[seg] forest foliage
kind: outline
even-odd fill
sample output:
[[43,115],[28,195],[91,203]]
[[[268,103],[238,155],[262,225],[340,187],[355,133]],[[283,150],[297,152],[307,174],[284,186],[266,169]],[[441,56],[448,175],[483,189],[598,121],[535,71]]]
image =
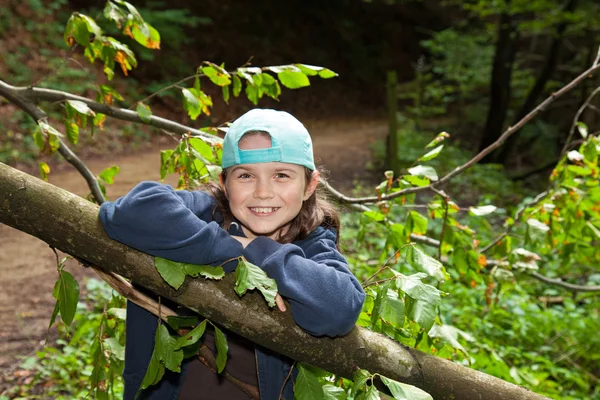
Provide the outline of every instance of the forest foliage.
[[[342,248],[368,295],[358,324],[390,337],[403,344],[464,364],[553,398],[570,399],[600,398],[598,362],[600,358],[598,291],[600,283],[600,231],[599,142],[593,123],[582,121],[583,110],[574,119],[547,115],[526,126],[511,152],[531,167],[556,159],[548,179],[538,177],[534,190],[524,188],[493,164],[475,165],[439,188],[435,183],[471,159],[473,145],[462,148],[446,131],[464,138],[465,130],[484,129],[484,115],[493,102],[494,58],[500,43],[496,23],[504,16],[517,24],[514,47],[535,51],[516,51],[508,81],[511,89],[501,129],[517,114],[535,86],[536,72],[542,67],[532,54],[546,48],[556,35],[557,24],[567,24],[560,34],[586,50],[568,59],[553,79],[548,79],[538,97],[560,87],[593,62],[597,48],[594,2],[579,1],[574,10],[557,9],[555,2],[541,0],[533,2],[459,2],[466,21],[434,34],[422,44],[424,55],[415,65],[415,80],[399,86],[399,98],[410,103],[400,114],[402,146],[398,151],[403,167],[399,174],[387,173],[374,191],[364,187],[356,189],[373,197],[358,203],[364,208],[343,214]],[[78,397],[93,390],[99,398],[118,397],[122,388],[119,377],[123,364],[123,299],[92,283],[86,303],[94,304],[102,297],[111,301],[75,314],[80,287],[58,263],[59,277],[53,296],[58,300],[50,325],[58,315],[71,334],[25,361],[21,367],[36,370],[36,383],[53,382],[51,396]],[[225,102],[242,95],[255,105],[264,97],[279,98],[283,88],[296,89],[310,85],[310,79],[336,77],[330,69],[302,64],[264,67],[244,66],[230,70],[219,64],[206,62],[191,71],[192,75],[160,91],[176,92],[190,122],[209,115],[214,98],[203,90],[207,84],[217,86]],[[99,61],[107,80],[129,73],[139,62],[125,39],[114,39],[117,32],[83,13],[75,13],[67,20],[63,40],[72,51],[80,51],[90,62]],[[211,126],[180,135],[179,146],[161,153],[161,176],[179,173],[179,188],[194,189],[220,173],[220,143]],[[106,116],[79,100],[66,100],[35,127],[24,122],[32,136],[14,136],[48,154],[58,151],[61,139],[77,146],[81,136],[101,136]],[[375,376],[360,370],[352,382],[303,365],[296,386],[297,398],[379,398],[373,382]],[[125,36],[149,49],[159,49],[162,30],[154,28],[129,2],[108,1],[103,15]],[[155,383],[164,368],[177,370],[184,353],[173,331],[162,325],[157,334],[164,347],[155,351],[153,374],[146,383]],[[110,85],[87,84],[80,87],[54,87],[75,93],[92,88],[101,104],[124,106],[128,97]],[[173,287],[191,275],[202,273],[199,267],[178,265],[159,260],[156,268]],[[395,398],[428,398],[422,391],[381,377]],[[152,125],[154,93],[133,103],[140,122]],[[586,83],[569,101],[586,109],[592,88]],[[118,177],[118,168],[110,167],[97,177],[101,192]],[[31,389],[17,386],[8,396],[17,397]],[[51,167],[40,161],[40,176],[46,177]],[[56,74],[78,74],[58,67]],[[246,275],[241,286],[254,286]]]

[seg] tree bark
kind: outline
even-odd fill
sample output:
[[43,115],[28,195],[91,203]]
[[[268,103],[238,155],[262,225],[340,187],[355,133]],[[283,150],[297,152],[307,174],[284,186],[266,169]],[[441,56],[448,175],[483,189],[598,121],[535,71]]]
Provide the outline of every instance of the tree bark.
[[[513,16],[509,14],[510,1],[506,0],[507,10],[501,14],[498,24],[498,38],[493,62],[491,82],[490,103],[484,131],[480,142],[479,151],[483,150],[495,142],[501,136],[508,110],[510,100],[511,88],[511,80],[514,60],[516,52],[516,44],[518,36],[518,26],[515,22]],[[498,162],[497,153],[495,152],[485,157],[481,162]]]
[[220,281],[188,278],[179,290],[174,290],[163,281],[154,266],[153,257],[130,248],[108,238],[98,220],[98,207],[86,200],[34,177],[0,163],[0,222],[37,237],[50,245],[107,271],[117,273],[154,292],[196,311],[212,321],[259,344],[302,362],[308,363],[349,378],[358,367],[419,387],[428,392],[436,399],[484,399],[488,400],[513,399],[544,399],[544,397],[520,387],[491,376],[401,345],[384,336],[356,326],[347,336],[339,338],[318,338],[308,335],[294,323],[291,314],[270,310],[260,295],[252,292],[240,299],[233,290],[234,276],[230,274]]
[[[546,84],[552,76],[556,68],[564,33],[568,25],[568,21],[566,20],[558,25],[553,39],[548,51],[542,70],[517,115],[513,120],[513,124],[517,123],[535,107],[540,96],[543,92]],[[517,141],[518,133],[508,138],[504,145],[499,151],[497,159],[506,163]],[[567,0],[562,11],[564,13],[572,13],[577,5],[578,0]]]

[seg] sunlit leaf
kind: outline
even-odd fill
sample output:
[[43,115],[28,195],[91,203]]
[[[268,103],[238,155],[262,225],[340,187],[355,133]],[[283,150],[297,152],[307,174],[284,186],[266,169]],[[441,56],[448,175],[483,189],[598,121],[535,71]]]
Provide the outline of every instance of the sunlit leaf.
[[48,181],[48,176],[50,172],[50,168],[46,162],[40,161],[39,164],[39,169],[41,178],[45,181]]
[[437,157],[443,149],[444,145],[440,145],[419,158],[420,161],[428,161]]
[[257,266],[241,258],[236,269],[236,275],[235,290],[238,295],[241,296],[248,290],[258,289],[262,293],[270,307],[275,307],[275,297],[277,293],[277,286],[275,280],[268,277],[264,271]]
[[417,269],[425,272],[429,275],[439,280],[444,280],[445,276],[443,266],[439,261],[428,255],[417,247],[413,246],[409,246],[407,252],[407,260],[413,267]]
[[136,111],[139,117],[142,121],[146,123],[150,123],[151,122],[152,112],[149,106],[141,102],[137,102]]
[[217,280],[221,279],[226,275],[222,267],[218,266],[204,265],[185,264],[185,273],[190,276],[194,277],[198,277],[200,275],[208,279],[213,279]]
[[586,139],[588,135],[588,129],[587,125],[583,122],[582,121],[578,121],[576,125],[577,125],[577,127],[578,131],[583,138]]
[[290,89],[295,89],[305,87],[311,85],[308,77],[302,72],[289,71],[287,70],[277,73],[278,78],[282,85]]
[[432,396],[420,389],[414,386],[402,383],[391,379],[384,376],[380,376],[382,381],[389,389],[393,396],[397,400],[433,400]]
[[408,172],[412,175],[425,177],[431,180],[432,181],[436,181],[438,180],[438,176],[434,168],[427,166],[418,165],[416,166],[408,169]]
[[443,342],[448,344],[462,353],[468,361],[470,358],[468,353],[466,349],[462,346],[458,340],[458,337],[461,336],[468,341],[475,341],[473,336],[453,326],[449,325],[440,325],[434,324],[430,330],[429,329],[428,336],[438,338]]
[[107,168],[100,173],[98,177],[103,180],[106,184],[114,184],[114,180],[115,176],[119,173],[121,167],[117,166],[113,166]]
[[469,210],[472,215],[478,216],[482,216],[490,214],[497,210],[497,207],[492,205],[487,205],[485,206],[473,207],[469,207]]

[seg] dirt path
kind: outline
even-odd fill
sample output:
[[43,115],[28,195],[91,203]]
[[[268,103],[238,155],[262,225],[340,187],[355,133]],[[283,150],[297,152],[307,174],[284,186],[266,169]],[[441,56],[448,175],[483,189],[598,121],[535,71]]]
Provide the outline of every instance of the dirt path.
[[[40,346],[44,338],[54,303],[51,293],[56,276],[56,258],[48,246],[37,239],[0,223],[0,387],[2,379],[2,371],[7,371],[19,361],[18,356],[27,354]],[[307,123],[307,127],[312,135],[318,164],[324,165],[331,173],[330,181],[334,186],[347,191],[355,179],[363,179],[369,176],[363,169],[370,156],[369,145],[374,141],[385,137],[387,127],[385,121],[345,120]],[[124,194],[141,180],[159,180],[159,152],[157,148],[141,153],[115,159],[95,160],[88,163],[88,167],[96,174],[111,165],[118,165],[122,168],[114,185],[108,188],[108,196],[113,199]],[[89,192],[82,178],[73,170],[50,174],[50,182],[83,197]],[[83,286],[83,277],[96,276],[93,272],[71,263],[68,268]],[[176,181],[173,177],[166,182],[172,184]]]

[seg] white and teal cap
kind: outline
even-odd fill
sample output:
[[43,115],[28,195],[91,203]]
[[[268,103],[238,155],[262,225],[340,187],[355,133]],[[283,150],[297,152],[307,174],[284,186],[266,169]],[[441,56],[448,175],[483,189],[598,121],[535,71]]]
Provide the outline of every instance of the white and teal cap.
[[[316,169],[314,162],[312,143],[309,133],[300,121],[287,112],[270,109],[252,109],[233,122],[226,133],[223,144],[222,161],[222,167],[227,168],[233,165],[271,162],[279,162],[295,164],[304,166],[312,170]],[[268,133],[271,138],[271,148],[243,150],[239,149],[238,143],[245,134],[252,131],[262,131]]]

